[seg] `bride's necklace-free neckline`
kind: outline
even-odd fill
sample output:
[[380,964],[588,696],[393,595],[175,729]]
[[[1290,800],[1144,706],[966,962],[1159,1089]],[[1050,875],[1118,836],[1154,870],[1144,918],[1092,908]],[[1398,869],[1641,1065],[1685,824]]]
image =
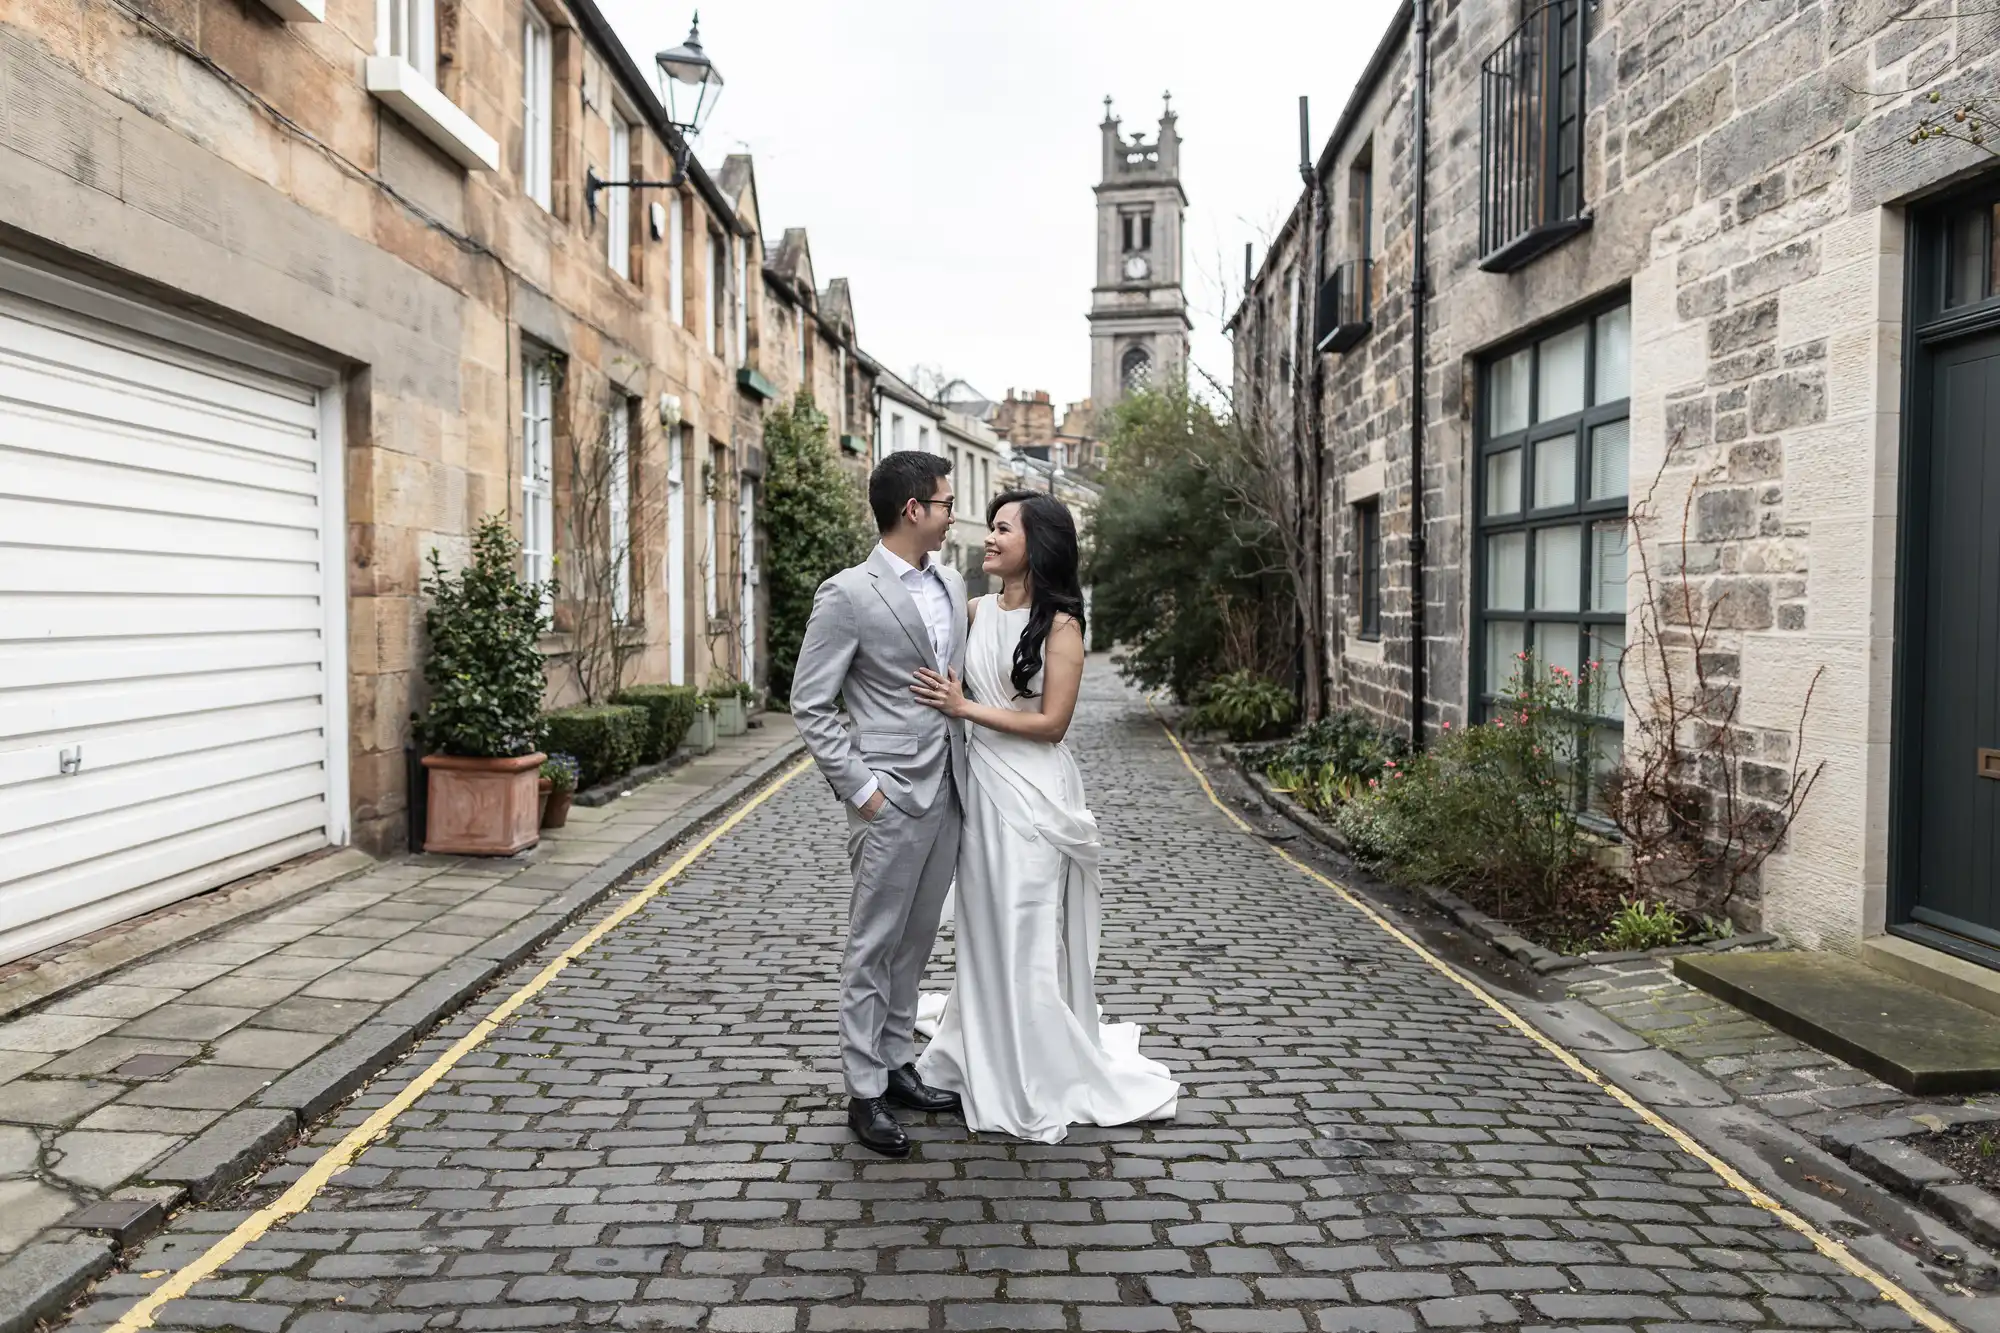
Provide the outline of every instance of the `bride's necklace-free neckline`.
[[1032,596],[1017,606],[1007,606],[1004,593],[994,593],[995,605],[1001,610],[1007,612],[1013,612],[1030,609],[1032,605]]

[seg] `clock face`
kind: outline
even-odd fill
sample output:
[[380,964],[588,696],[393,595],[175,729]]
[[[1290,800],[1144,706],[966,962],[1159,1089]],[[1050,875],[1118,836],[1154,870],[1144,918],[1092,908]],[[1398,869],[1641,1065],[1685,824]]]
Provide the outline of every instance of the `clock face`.
[[1149,274],[1149,264],[1145,257],[1141,255],[1133,254],[1124,261],[1123,272],[1125,277],[1129,280],[1142,280]]

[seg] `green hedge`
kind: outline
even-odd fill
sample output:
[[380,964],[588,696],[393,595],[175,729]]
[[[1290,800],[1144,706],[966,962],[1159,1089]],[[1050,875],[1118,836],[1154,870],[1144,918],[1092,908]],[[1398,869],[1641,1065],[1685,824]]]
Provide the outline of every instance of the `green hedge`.
[[542,719],[543,744],[546,751],[574,756],[580,767],[578,786],[584,789],[625,773],[637,765],[645,748],[650,722],[648,710],[636,705],[577,706],[548,712]]
[[692,723],[699,701],[699,693],[695,687],[654,684],[642,684],[625,688],[613,696],[613,704],[637,706],[647,710],[649,719],[642,755],[642,762],[657,763],[668,757],[679,747]]

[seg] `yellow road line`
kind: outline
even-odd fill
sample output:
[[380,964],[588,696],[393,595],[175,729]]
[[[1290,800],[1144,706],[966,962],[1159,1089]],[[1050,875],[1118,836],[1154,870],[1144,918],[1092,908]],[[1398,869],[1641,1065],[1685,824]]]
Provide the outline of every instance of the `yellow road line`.
[[347,1167],[445,1074],[476,1049],[525,1004],[539,994],[573,962],[654,899],[726,834],[812,764],[804,758],[697,842],[675,862],[545,966],[535,977],[506,998],[395,1096],[313,1163],[304,1175],[271,1204],[250,1216],[191,1263],[176,1272],[111,1326],[107,1333],[132,1333],[150,1327],[162,1307],[183,1296],[283,1220],[304,1210],[335,1174]]
[[[1691,1136],[1630,1096],[1468,977],[1436,955],[1355,894],[1277,845],[1266,843],[1279,858],[1328,889],[1440,973],[1462,988],[1577,1074],[1602,1090],[1720,1176],[1729,1186],[1812,1242],[1816,1249],[1855,1276],[1867,1281],[1920,1325],[1936,1333],[1959,1333],[1954,1325],[1803,1218],[1757,1188],[1734,1167],[1700,1145]],[[1210,782],[1172,728],[1161,718],[1162,729],[1211,802],[1242,831],[1258,838],[1256,831],[1219,798]]]

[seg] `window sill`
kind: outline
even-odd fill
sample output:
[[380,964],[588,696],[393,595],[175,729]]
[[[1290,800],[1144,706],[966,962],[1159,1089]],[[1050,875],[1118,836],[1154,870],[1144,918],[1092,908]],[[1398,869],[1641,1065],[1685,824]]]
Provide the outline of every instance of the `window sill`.
[[401,58],[376,56],[366,59],[364,87],[412,127],[467,170],[495,170],[498,165],[498,144],[467,115]]
[[289,23],[323,23],[325,16],[325,0],[263,0],[264,5],[280,18]]
[[1516,272],[1589,228],[1592,223],[1592,215],[1585,213],[1574,218],[1536,225],[1483,257],[1477,266],[1483,271],[1502,274]]

